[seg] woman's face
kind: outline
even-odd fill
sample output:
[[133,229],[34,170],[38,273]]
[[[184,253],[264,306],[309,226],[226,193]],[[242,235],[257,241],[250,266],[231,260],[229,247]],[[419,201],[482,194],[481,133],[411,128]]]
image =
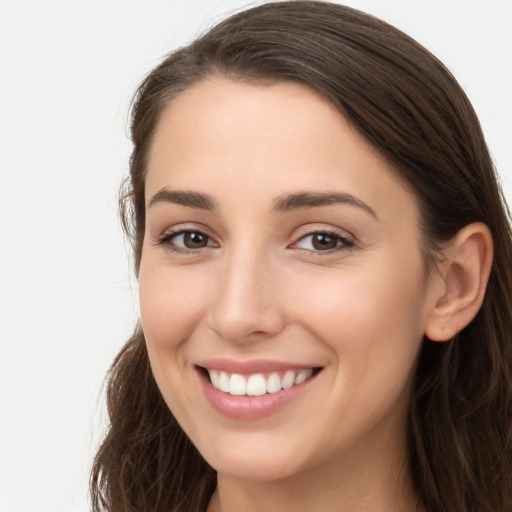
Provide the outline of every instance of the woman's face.
[[400,183],[384,161],[325,99],[298,84],[249,85],[222,79],[209,79],[179,95],[165,110],[157,128],[149,156],[145,189],[147,217],[140,272],[141,317],[151,364],[160,391],[177,420],[207,461],[222,474],[251,479],[272,480],[323,467],[364,464],[381,459],[388,461],[405,446],[405,426],[412,379],[426,320],[434,301],[422,258],[417,204],[411,192]]

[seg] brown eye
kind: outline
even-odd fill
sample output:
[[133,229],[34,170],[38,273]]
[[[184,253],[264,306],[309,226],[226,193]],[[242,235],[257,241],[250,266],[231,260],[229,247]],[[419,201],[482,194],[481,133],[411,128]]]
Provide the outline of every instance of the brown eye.
[[189,249],[197,249],[205,247],[208,245],[208,237],[200,232],[186,232],[177,236],[178,239],[182,237],[183,246]]
[[299,239],[294,245],[295,247],[312,252],[320,253],[348,249],[354,246],[354,242],[348,238],[335,233],[325,232],[313,232]]
[[165,246],[174,251],[197,250],[208,247],[215,247],[216,245],[210,237],[199,231],[182,231],[180,232],[167,234],[157,240],[158,244]]
[[337,247],[339,242],[339,238],[338,237],[326,234],[319,233],[312,235],[311,243],[314,249],[320,251],[333,249]]

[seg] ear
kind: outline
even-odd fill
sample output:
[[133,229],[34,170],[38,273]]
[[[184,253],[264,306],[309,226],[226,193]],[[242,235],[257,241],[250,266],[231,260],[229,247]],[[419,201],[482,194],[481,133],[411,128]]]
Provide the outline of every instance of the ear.
[[439,273],[432,278],[438,281],[437,285],[433,287],[434,291],[433,306],[429,312],[425,328],[425,334],[431,341],[446,341],[452,338],[472,321],[482,304],[491,269],[493,254],[493,245],[492,238],[489,228],[484,223],[478,222],[466,226],[462,228],[443,251],[444,260],[438,267]]

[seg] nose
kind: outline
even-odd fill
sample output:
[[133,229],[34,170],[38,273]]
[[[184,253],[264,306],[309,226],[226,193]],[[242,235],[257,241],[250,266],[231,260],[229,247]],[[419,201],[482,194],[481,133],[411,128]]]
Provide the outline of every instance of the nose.
[[218,281],[218,291],[214,294],[211,308],[208,317],[208,326],[224,339],[234,343],[245,343],[251,340],[265,339],[276,335],[284,328],[286,320],[285,315],[285,306],[282,302],[279,292],[279,285],[275,278],[276,271],[263,255],[258,256],[249,250],[234,254],[224,262]]

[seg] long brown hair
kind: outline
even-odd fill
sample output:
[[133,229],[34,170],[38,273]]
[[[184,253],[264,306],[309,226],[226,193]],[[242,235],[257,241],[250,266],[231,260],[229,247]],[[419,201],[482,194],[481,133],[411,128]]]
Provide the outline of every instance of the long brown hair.
[[[411,468],[420,499],[429,512],[503,512],[512,510],[512,242],[509,216],[477,117],[464,92],[447,69],[435,57],[408,36],[380,20],[347,7],[317,1],[290,1],[265,4],[234,15],[186,46],[170,54],[140,85],[133,102],[131,131],[133,144],[129,176],[121,202],[121,213],[127,233],[133,240],[136,273],[140,264],[145,217],[144,181],[147,156],[158,119],[165,105],[185,89],[213,74],[247,82],[293,80],[319,92],[330,100],[391,165],[416,194],[421,209],[425,262],[435,266],[437,247],[471,222],[482,221],[492,230],[495,256],[484,304],[474,320],[449,343],[423,342],[410,409],[408,430]],[[91,481],[92,502],[96,512],[103,507],[110,512],[153,512],[204,511],[215,487],[216,476],[184,434],[161,397],[151,372],[140,325],[114,362],[108,376],[107,396],[110,426],[95,458]]]

